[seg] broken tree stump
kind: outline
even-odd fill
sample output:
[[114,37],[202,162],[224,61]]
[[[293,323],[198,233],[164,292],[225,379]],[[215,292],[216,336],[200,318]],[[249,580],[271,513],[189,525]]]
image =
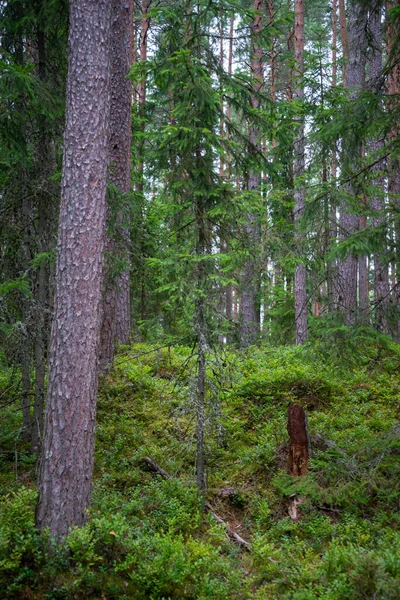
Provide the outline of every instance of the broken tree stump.
[[289,471],[292,476],[303,476],[307,474],[310,454],[310,443],[309,439],[306,414],[302,406],[297,404],[291,404],[288,409],[288,418],[287,427],[290,438],[289,449]]

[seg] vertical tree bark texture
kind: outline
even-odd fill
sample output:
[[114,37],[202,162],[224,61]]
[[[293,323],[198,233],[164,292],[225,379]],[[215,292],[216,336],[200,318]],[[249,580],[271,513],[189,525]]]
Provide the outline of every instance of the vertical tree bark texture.
[[[304,118],[300,116],[295,118],[299,124],[294,145],[294,212],[295,238],[297,250],[297,256],[301,260],[304,255],[304,251],[302,247],[303,237],[299,231],[299,225],[304,214],[305,190],[303,179],[305,171],[304,142]],[[295,62],[294,75],[295,81],[294,85],[293,98],[302,101],[304,97],[304,85],[303,81],[304,67],[304,0],[295,0],[294,9],[295,22],[294,27],[294,56]],[[307,338],[307,300],[306,277],[306,268],[304,262],[296,264],[294,276],[295,313],[296,333],[296,344],[300,345],[306,342]]]
[[[31,431],[32,427],[31,414],[31,398],[30,394],[31,380],[30,376],[32,347],[31,342],[31,303],[29,297],[24,297],[22,301],[23,337],[21,351],[22,405],[22,437],[24,442],[27,443],[31,441]],[[24,273],[28,271],[31,259],[32,218],[27,181],[27,173],[25,164],[22,169],[20,187],[19,191],[22,197],[21,223],[23,230],[23,265]]]
[[[235,16],[231,15],[229,25],[228,67],[228,75],[232,76],[233,51],[234,18]],[[228,321],[232,321],[233,313],[232,315],[233,307],[233,291],[232,284],[229,284],[226,288],[226,305],[225,309],[226,313],[226,317]],[[230,171],[230,156],[228,152],[226,159],[226,177],[229,182],[231,174]],[[231,104],[229,98],[227,99],[226,116],[227,123],[229,123],[231,119]],[[226,138],[229,139],[229,127],[226,127]],[[229,244],[227,241],[226,243],[227,249]]]
[[[252,256],[246,260],[242,270],[241,279],[241,311],[240,344],[243,349],[255,342],[259,333],[259,318],[256,305],[257,288],[256,275],[256,261]],[[262,30],[262,0],[254,0],[254,10],[256,14],[252,26],[250,69],[253,81],[253,93],[251,99],[252,109],[258,109],[260,105],[259,94],[263,87],[264,81],[264,74],[263,51],[259,38]],[[250,215],[246,226],[246,230],[251,250],[253,253],[259,240],[259,226],[255,215]],[[255,170],[249,172],[248,181],[248,190],[254,192],[260,192],[261,176],[260,172]],[[261,149],[260,133],[256,124],[251,124],[249,134],[251,146]]]
[[[50,249],[50,238],[53,223],[51,218],[52,208],[55,204],[57,195],[55,185],[50,179],[56,168],[56,158],[54,149],[48,133],[45,117],[40,117],[38,123],[38,132],[37,147],[35,153],[35,186],[37,190],[37,231],[39,243],[39,253],[47,253]],[[45,358],[48,335],[46,329],[46,312],[48,308],[49,282],[49,269],[46,261],[42,260],[39,266],[36,285],[35,338],[35,395],[32,424],[32,451],[39,457],[43,431],[43,423],[45,380]],[[45,33],[39,28],[37,32],[37,42],[36,65],[39,78],[45,86],[47,76],[46,71],[46,60]]]
[[339,4],[339,17],[340,31],[342,44],[343,66],[343,81],[346,82],[347,69],[347,65],[349,54],[349,40],[347,26],[346,21],[345,0],[338,0]]
[[51,338],[49,384],[46,411],[45,432],[39,482],[39,500],[35,521],[39,528],[49,527],[51,535],[56,538],[65,536],[72,525],[80,526],[85,522],[91,499],[98,371],[97,366],[101,318],[103,257],[105,243],[106,211],[106,188],[108,157],[109,79],[109,54],[111,11],[111,0],[70,0],[69,56],[61,204],[60,208],[55,309]]
[[[337,16],[337,0],[333,0],[332,9],[332,87],[336,89],[337,81],[337,45],[338,39]],[[335,285],[334,280],[335,262],[330,260],[326,264],[327,280],[327,288],[328,308],[329,312],[333,312],[335,305]],[[329,221],[329,239],[335,241],[337,237],[337,228],[336,203],[334,198],[330,198]],[[332,183],[336,188],[337,168],[337,156],[336,145],[332,150],[332,158],[331,175]]]
[[[369,278],[368,259],[366,255],[358,257],[358,296],[359,308],[358,313],[360,321],[366,324],[369,322]],[[359,215],[358,227],[360,231],[365,230],[367,226],[367,217],[364,211],[364,214]],[[368,202],[365,192],[361,194],[361,204],[365,212]],[[361,150],[362,161],[364,162],[366,154],[365,150],[365,146],[363,143]]]
[[[128,193],[130,189],[131,143],[132,93],[132,84],[128,76],[132,60],[132,44],[133,0],[112,0],[111,43],[110,113],[109,154],[109,173],[110,179],[120,194]],[[105,278],[105,289],[103,307],[103,319],[101,337],[100,365],[102,370],[113,361],[115,338],[120,343],[128,343],[130,335],[130,274],[128,268],[115,280],[106,273]],[[117,220],[117,226],[120,236],[125,243],[124,254],[128,255],[130,236],[128,221],[122,224]],[[119,252],[113,239],[108,236],[107,245],[107,250],[110,255]]]
[[[356,99],[365,81],[366,47],[366,30],[367,10],[364,3],[360,0],[356,0],[349,5],[349,12],[348,33],[349,37],[348,60],[345,85],[350,91],[350,98]],[[347,324],[351,325],[355,323],[357,308],[357,258],[350,253],[345,259],[339,261],[336,281],[338,309],[342,312]],[[340,219],[339,224],[340,236],[343,240],[358,230],[358,217],[348,203],[342,203],[340,210]],[[349,186],[347,190],[348,194],[353,200],[357,195],[357,189]],[[346,140],[343,140],[343,152],[354,152],[354,148],[346,148]]]
[[[395,52],[398,42],[398,32],[394,24],[388,24],[386,33],[387,53],[390,71],[387,80],[387,90],[389,95],[388,104],[388,112],[397,104],[400,94],[400,63],[398,57],[399,51]],[[393,268],[392,282],[393,292],[393,302],[397,310],[397,317],[391,327],[393,338],[400,344],[400,232],[400,220],[396,219],[393,229],[394,229],[395,244],[396,250]],[[389,170],[388,185],[389,205],[393,206],[396,210],[400,210],[400,161],[398,156],[394,151],[389,158]],[[388,139],[395,140],[400,134],[400,125],[394,124]],[[400,6],[400,0],[387,0],[386,5],[386,10]]]
[[207,273],[204,260],[205,256],[208,252],[207,235],[207,225],[205,215],[205,207],[203,198],[196,198],[195,203],[196,235],[196,254],[199,260],[196,266],[197,273],[196,273],[198,296],[195,305],[195,320],[197,336],[198,364],[196,399],[196,432],[197,454],[197,484],[199,491],[204,491],[206,486],[205,473],[205,416],[206,384],[206,354],[207,346],[206,323],[205,313],[206,309],[205,305]]
[[294,404],[289,406],[288,413],[288,420],[287,427],[290,438],[289,449],[289,471],[292,476],[302,476],[308,473],[309,453],[310,443],[309,439],[306,414],[302,406]]
[[[388,318],[389,290],[389,280],[388,265],[384,258],[387,251],[387,229],[385,225],[385,192],[383,172],[385,166],[383,160],[372,166],[372,172],[376,174],[374,182],[376,190],[371,200],[372,208],[375,214],[372,219],[372,226],[379,229],[379,236],[382,242],[381,251],[374,253],[374,287],[375,321],[378,330],[389,334]],[[375,9],[371,11],[370,16],[371,52],[369,66],[370,83],[377,94],[381,91],[382,59],[382,32],[381,17],[382,9],[378,2]],[[384,142],[374,138],[370,144],[370,149],[374,156],[383,149]]]

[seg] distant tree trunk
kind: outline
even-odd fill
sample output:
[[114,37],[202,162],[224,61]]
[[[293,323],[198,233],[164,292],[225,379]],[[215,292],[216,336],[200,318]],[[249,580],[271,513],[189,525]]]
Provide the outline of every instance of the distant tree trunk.
[[[43,431],[43,423],[45,380],[45,358],[47,342],[46,327],[46,311],[48,307],[49,281],[49,270],[47,261],[42,259],[38,269],[36,288],[35,335],[35,395],[32,424],[32,451],[39,457]],[[37,232],[39,243],[39,253],[47,253],[50,249],[49,238],[52,227],[51,218],[51,208],[55,201],[56,195],[53,183],[49,179],[55,170],[56,165],[55,154],[44,117],[40,116],[38,124],[38,136],[35,160],[38,217],[37,222]],[[46,72],[46,58],[45,33],[39,28],[37,32],[37,70],[40,81],[45,85],[47,77]]]
[[[356,0],[349,5],[349,24],[348,29],[349,37],[348,60],[345,85],[350,91],[350,98],[356,99],[365,81],[366,22],[367,12],[365,5],[361,0]],[[355,323],[357,310],[357,258],[351,253],[338,263],[337,280],[338,308],[342,313],[347,324],[351,325]],[[358,217],[347,203],[343,202],[340,208],[340,219],[339,224],[340,236],[343,240],[358,230]],[[343,153],[354,154],[360,156],[361,149],[346,148],[346,140],[343,140]],[[358,194],[357,186],[347,186],[348,195],[354,199]],[[350,167],[347,174],[351,174]]]
[[201,492],[205,490],[206,485],[205,472],[205,432],[206,368],[207,335],[206,330],[206,301],[205,303],[207,278],[206,265],[204,259],[209,252],[209,245],[207,242],[208,225],[206,220],[204,199],[200,197],[195,199],[196,241],[196,246],[195,250],[198,261],[196,267],[197,292],[198,296],[195,305],[195,321],[197,336],[198,365],[197,378],[196,403],[196,431],[197,453],[197,484],[198,488]]
[[[241,314],[240,345],[243,349],[255,342],[259,333],[259,316],[256,305],[257,297],[256,266],[256,260],[252,256],[246,260],[242,270],[241,281]],[[257,109],[260,105],[259,94],[263,87],[264,77],[263,50],[259,39],[262,29],[262,0],[254,0],[254,10],[256,14],[252,26],[250,67],[253,83],[253,93],[251,99],[252,108]],[[250,249],[254,253],[259,237],[259,226],[255,215],[250,215],[246,228]],[[248,177],[248,190],[254,192],[260,192],[261,176],[260,172],[251,170]],[[256,148],[261,148],[260,132],[256,124],[251,124],[249,135],[251,145]]]
[[[228,67],[228,75],[232,76],[233,51],[234,15],[231,15],[229,25],[229,34]],[[233,301],[233,289],[230,283],[226,288],[226,317],[228,322],[232,321]],[[226,163],[226,176],[229,181],[231,176],[230,169],[230,156],[228,152]],[[231,105],[228,97],[226,111],[226,117],[228,124],[231,120]],[[229,126],[226,129],[226,138],[229,139]],[[229,248],[229,241],[226,241],[226,247]],[[229,336],[227,341],[230,341]]]
[[289,447],[289,471],[292,476],[302,476],[307,474],[308,470],[310,444],[307,423],[307,418],[304,410],[301,405],[293,404],[289,406],[287,427],[290,438]]
[[[127,76],[132,62],[132,41],[133,0],[112,0],[110,100],[109,175],[119,194],[129,193],[130,189],[131,142],[132,94],[132,83]],[[106,268],[100,351],[100,365],[102,369],[111,363],[114,357],[115,338],[120,343],[128,343],[130,334],[130,279],[129,268],[117,277],[111,275]],[[122,250],[126,256],[128,252],[130,235],[128,221],[121,224],[121,220],[117,219],[116,227],[126,247]],[[109,255],[121,253],[113,239],[108,236],[107,245],[107,251]]]
[[347,74],[347,64],[349,56],[349,39],[346,21],[345,3],[344,0],[339,0],[339,18],[341,39],[342,43],[343,65],[343,82],[347,81],[346,80]]
[[55,304],[50,350],[50,366],[45,428],[39,483],[39,501],[36,514],[36,524],[41,529],[48,527],[53,538],[63,538],[72,525],[81,526],[86,520],[91,496],[98,371],[97,366],[101,321],[103,258],[106,233],[106,191],[108,156],[109,80],[109,57],[111,4],[109,0],[70,0],[69,57],[61,205],[60,209]]
[[[359,317],[362,322],[366,324],[369,322],[369,280],[368,257],[365,255],[358,258],[358,270],[359,302]],[[367,217],[365,213],[368,203],[365,193],[363,193],[361,197],[361,203],[364,213],[359,216],[358,226],[360,231],[365,230],[367,226]],[[362,161],[365,162],[365,146],[363,145],[361,149],[361,153]]]
[[[389,95],[388,106],[388,111],[395,107],[400,95],[400,66],[398,44],[398,32],[394,24],[388,24],[386,33],[388,64],[390,70],[387,79],[387,90]],[[393,265],[392,284],[394,288],[393,295],[393,303],[397,310],[397,315],[394,322],[390,324],[393,337],[400,344],[400,231],[400,219],[398,218],[394,221],[395,253],[395,260]],[[388,194],[389,198],[389,204],[394,207],[397,212],[400,208],[400,161],[396,152],[393,152],[389,158]],[[394,140],[400,136],[400,128],[398,124],[394,124],[389,136],[390,141]],[[400,0],[388,0],[386,3],[386,10],[400,6]]]
[[[337,0],[333,0],[332,11],[332,87],[335,89],[337,85],[337,44],[338,40],[337,19]],[[335,294],[334,275],[335,265],[334,261],[330,260],[326,264],[327,278],[327,290],[328,310],[331,314],[334,310],[335,302]],[[327,209],[328,214],[327,217],[329,221],[329,240],[335,242],[337,234],[336,201],[334,197],[330,197],[330,205]],[[337,168],[337,156],[336,145],[332,150],[332,160],[331,173],[332,185],[336,188]]]
[[[303,179],[305,171],[304,142],[304,118],[300,116],[295,118],[299,124],[294,145],[294,216],[297,257],[301,262],[296,263],[294,278],[295,314],[296,332],[296,344],[301,345],[307,341],[307,300],[306,277],[306,267],[303,261],[304,252],[303,245],[304,237],[299,230],[299,226],[304,213],[305,189]],[[302,101],[304,97],[304,86],[303,82],[304,68],[304,0],[295,0],[294,7],[295,24],[294,29],[294,57],[295,61],[294,74],[295,81],[293,95],[293,99]]]
[[[377,329],[385,333],[389,333],[388,315],[389,293],[389,280],[388,265],[384,258],[387,251],[387,228],[385,224],[385,190],[383,173],[385,161],[381,160],[372,167],[372,172],[377,174],[374,182],[376,190],[371,200],[372,208],[375,214],[372,219],[372,226],[379,229],[379,236],[382,241],[381,251],[374,254],[374,287],[375,321]],[[380,93],[381,89],[382,63],[382,27],[381,23],[382,9],[378,3],[370,14],[371,52],[369,66],[369,77],[375,93]],[[384,142],[374,138],[370,144],[370,149],[374,156],[383,150]]]

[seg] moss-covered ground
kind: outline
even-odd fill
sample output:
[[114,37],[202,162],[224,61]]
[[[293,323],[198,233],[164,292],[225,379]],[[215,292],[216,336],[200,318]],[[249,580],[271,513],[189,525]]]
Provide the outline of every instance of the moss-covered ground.
[[[46,536],[39,537],[34,527],[36,469],[34,459],[19,440],[20,415],[14,402],[2,408],[0,470],[0,598],[43,599],[202,599],[307,600],[400,599],[400,349],[395,343],[381,350],[371,345],[339,359],[320,354],[316,348],[252,348],[245,352],[210,353],[208,365],[207,456],[207,500],[228,525],[251,544],[249,551],[238,547],[204,508],[195,488],[196,441],[195,432],[195,357],[189,347],[160,348],[142,345],[120,351],[113,371],[100,379],[93,502],[87,526],[72,531],[64,545],[50,551]],[[287,407],[292,401],[302,404],[307,412],[312,444],[310,474],[298,480],[287,474]],[[148,455],[172,476],[168,480],[150,471],[142,459]],[[299,521],[290,520],[287,509],[294,498],[301,499]],[[11,374],[4,369],[0,382],[5,403]]]

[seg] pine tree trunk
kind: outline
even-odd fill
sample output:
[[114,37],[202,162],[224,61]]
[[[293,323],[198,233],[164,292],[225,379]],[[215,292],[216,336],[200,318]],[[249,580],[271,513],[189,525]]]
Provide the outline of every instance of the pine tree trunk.
[[[372,172],[377,174],[374,181],[376,191],[371,200],[371,207],[375,214],[372,219],[372,226],[379,229],[379,236],[382,241],[381,251],[374,253],[374,288],[375,322],[377,329],[385,333],[389,333],[389,326],[387,317],[389,300],[389,280],[388,265],[384,258],[387,251],[387,245],[386,241],[387,231],[385,224],[385,190],[383,173],[384,167],[383,159],[372,167]],[[380,79],[382,74],[382,43],[381,6],[377,5],[370,15],[371,50],[369,68],[370,83],[376,93],[380,93],[381,89]],[[370,144],[370,149],[374,156],[383,150],[383,141],[374,138]]]
[[[132,84],[128,76],[132,60],[132,42],[133,0],[112,0],[110,101],[109,165],[109,175],[119,194],[129,193],[130,189],[132,94]],[[130,335],[130,274],[128,269],[115,278],[106,269],[104,286],[103,315],[100,350],[100,366],[102,370],[112,363],[114,356],[115,340],[122,344],[128,343]],[[122,249],[124,255],[128,256],[130,238],[129,221],[122,224],[120,217],[116,223],[117,233],[126,247]],[[121,254],[121,249],[117,248],[115,240],[108,236],[107,243],[107,255]],[[110,210],[107,217],[111,218]]]
[[[299,228],[304,213],[305,191],[303,179],[305,170],[304,145],[304,121],[302,116],[295,118],[299,124],[294,145],[294,211],[295,237],[297,256],[301,261],[304,254],[303,246],[304,236],[300,233]],[[303,82],[304,66],[304,0],[295,0],[294,9],[295,22],[294,29],[294,57],[295,61],[294,76],[295,80],[293,98],[302,101],[304,97],[304,86]],[[306,277],[306,268],[304,262],[296,264],[294,276],[295,313],[296,333],[296,344],[301,345],[307,341],[307,300]]]
[[343,82],[346,82],[347,74],[347,64],[349,56],[349,39],[346,21],[346,17],[345,4],[344,0],[339,0],[339,21],[341,38],[342,44],[343,66]]
[[[349,7],[349,18],[348,31],[349,37],[348,60],[345,85],[350,91],[350,98],[356,99],[365,81],[366,22],[367,12],[363,0],[355,0]],[[350,253],[347,257],[339,262],[337,272],[337,280],[336,284],[338,308],[342,313],[347,324],[351,325],[355,323],[357,314],[357,278],[358,262],[356,257]],[[341,203],[339,226],[341,239],[344,239],[358,230],[359,223],[358,217],[347,203]],[[348,186],[347,191],[349,196],[354,199],[357,195],[357,189],[353,186]],[[343,152],[354,152],[353,148],[346,149],[346,140],[343,140]],[[360,157],[361,147],[358,152]]]
[[[332,87],[335,89],[337,85],[337,45],[338,41],[337,14],[337,0],[333,0],[332,9]],[[328,310],[330,314],[334,311],[335,303],[335,261],[328,261],[326,266],[327,278],[327,288]],[[337,229],[336,202],[334,197],[330,197],[330,208],[328,209],[329,229],[329,241],[335,243],[337,238]],[[332,186],[336,187],[337,169],[337,158],[336,145],[332,150],[332,161],[331,172]]]
[[[398,32],[394,24],[388,24],[386,35],[387,45],[387,55],[389,58],[389,73],[387,79],[387,89],[389,96],[388,104],[387,108],[389,112],[397,105],[400,92],[400,64],[396,55],[392,55],[398,44]],[[394,321],[391,325],[392,335],[396,342],[400,343],[400,220],[398,217],[394,223],[393,231],[395,239],[395,258],[393,266],[392,282],[393,292],[393,303],[397,310]],[[397,212],[400,208],[400,159],[394,151],[389,158],[388,190],[389,204],[394,207]],[[389,136],[391,142],[400,136],[400,128],[398,124],[394,124]],[[386,3],[386,10],[400,6],[400,0],[388,0]]]
[[[259,333],[259,317],[256,304],[257,300],[256,261],[252,256],[246,260],[242,270],[241,279],[241,312],[240,345],[243,349],[255,342]],[[252,108],[257,109],[260,105],[259,94],[262,89],[264,82],[263,50],[259,39],[262,29],[262,0],[254,0],[254,9],[257,13],[252,24],[251,56],[250,67],[253,83],[253,93],[251,99]],[[259,226],[255,215],[250,215],[246,227],[246,231],[251,252],[254,253],[259,239]],[[248,191],[260,193],[261,177],[260,172],[255,170],[249,172],[248,181]],[[256,124],[251,124],[249,134],[250,144],[257,149],[261,148],[260,133]]]
[[108,158],[109,80],[109,57],[111,6],[110,0],[70,0],[69,54],[61,204],[59,222],[55,306],[50,348],[50,365],[45,428],[39,483],[39,500],[36,516],[37,526],[41,529],[48,527],[53,538],[64,537],[72,525],[80,526],[86,521],[91,499],[98,371],[97,367],[101,321],[103,258],[106,233],[106,189]]

